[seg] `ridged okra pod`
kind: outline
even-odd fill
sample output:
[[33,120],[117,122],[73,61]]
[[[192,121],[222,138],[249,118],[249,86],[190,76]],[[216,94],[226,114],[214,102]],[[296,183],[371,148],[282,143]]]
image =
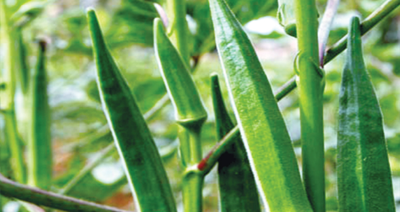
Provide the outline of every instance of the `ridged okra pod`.
[[106,45],[98,22],[94,11],[90,8],[87,13],[88,19],[93,45],[93,50],[97,68],[97,81],[100,95],[104,111],[115,141],[116,146],[122,159],[129,184],[134,195],[137,210],[146,212],[149,211],[176,211],[176,207],[170,185],[158,151],[147,125],[132,94],[128,85],[121,74],[110,53]]
[[[242,139],[239,137],[235,137],[235,140],[220,157],[218,161],[218,174],[220,210],[222,212],[254,212],[261,211],[258,193],[254,178]],[[218,80],[218,75],[211,75],[212,98],[216,123],[217,137],[219,141],[235,127],[228,113],[223,99]]]
[[46,60],[45,51],[46,53],[46,45],[45,41],[40,41],[37,60],[37,64],[30,85],[29,103],[30,109],[29,116],[30,114],[28,133],[28,184],[39,188],[48,190],[50,188],[52,176],[52,154],[51,137],[50,124],[51,122],[50,109],[48,101],[46,68],[45,64]]
[[354,17],[351,21],[347,45],[347,56],[342,78],[339,109],[339,118],[337,168],[339,211],[343,212],[352,211],[384,211],[386,212],[395,211],[391,174],[385,140],[381,110],[370,78],[365,67],[362,54],[361,30],[358,17]]
[[180,144],[179,149],[181,165],[184,170],[183,177],[182,186],[184,209],[185,212],[191,212],[202,211],[202,193],[203,175],[197,170],[196,165],[202,158],[200,135],[202,126],[207,117],[207,114],[188,68],[182,58],[165,33],[164,28],[160,19],[155,19],[154,26],[154,38],[156,58],[165,84],[169,95],[175,109],[176,118],[177,122],[180,126],[179,138]]
[[268,80],[249,39],[232,12],[223,0],[209,0],[215,32],[216,42],[223,69],[228,87],[229,94],[234,111],[247,152],[252,170],[264,204],[269,206],[270,211],[312,211],[302,184],[297,163],[291,141]]

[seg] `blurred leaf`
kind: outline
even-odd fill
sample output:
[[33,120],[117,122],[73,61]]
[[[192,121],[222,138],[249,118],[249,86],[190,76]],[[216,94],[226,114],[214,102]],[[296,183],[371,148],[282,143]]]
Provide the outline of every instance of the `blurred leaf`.
[[135,43],[136,44],[141,44],[147,46],[153,46],[153,20],[159,16],[153,4],[154,3],[137,0],[126,0],[121,2],[121,6],[117,9],[112,17],[111,22],[112,24],[110,28],[106,31],[105,36],[111,48],[119,46],[123,46],[129,44]]
[[[208,1],[202,0],[197,0],[199,1],[188,2],[187,9],[188,13],[195,21],[197,25],[194,35],[194,41],[192,49],[193,49],[192,55],[201,55],[215,48],[214,36],[212,23]],[[227,0],[227,3],[235,14],[240,23],[244,25],[245,24],[250,21],[269,14],[274,12],[277,8],[277,4],[276,0]]]
[[11,21],[15,23],[12,24],[17,27],[21,27],[24,26],[33,20],[42,13],[42,12],[47,4],[46,2],[40,1],[29,1],[21,6],[11,17]]

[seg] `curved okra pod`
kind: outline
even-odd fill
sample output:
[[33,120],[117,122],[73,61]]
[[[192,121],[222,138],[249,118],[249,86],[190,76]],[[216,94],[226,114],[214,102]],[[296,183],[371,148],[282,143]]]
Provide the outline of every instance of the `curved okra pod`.
[[94,11],[90,9],[87,14],[93,45],[93,50],[97,68],[97,81],[101,99],[106,117],[113,135],[116,146],[123,161],[125,170],[131,189],[134,194],[136,204],[138,204],[137,208],[141,211],[176,211],[176,207],[170,185],[157,148],[151,136],[150,132],[135,100],[127,84],[116,65],[105,43]]
[[342,78],[342,83],[340,95],[339,117],[337,169],[338,185],[339,211],[395,211],[391,174],[383,129],[383,124],[382,115],[374,89],[364,64],[362,53],[360,25],[359,19],[355,17],[352,19],[349,31],[349,36],[347,44],[347,59]]
[[30,102],[30,116],[28,134],[28,184],[43,189],[47,190],[51,187],[52,171],[52,151],[51,142],[50,119],[51,121],[47,90],[47,81],[45,63],[45,57],[46,43],[43,41],[39,41],[39,54],[37,60],[37,65],[30,84],[30,96],[29,94]]
[[231,11],[223,0],[209,0],[215,32],[217,46],[229,90],[230,97],[243,140],[247,151],[252,170],[255,176],[258,187],[264,203],[269,205],[270,211],[312,211],[302,184],[297,163],[291,141],[268,80],[248,37]]
[[[251,171],[250,165],[243,142],[240,137],[236,137],[234,142],[230,146],[220,157],[218,161],[218,172],[220,211],[223,212],[246,212],[244,211],[254,212],[261,211],[257,189],[255,182],[253,173]],[[234,124],[230,118],[225,106],[218,81],[218,75],[211,75],[211,82],[214,111],[216,121],[217,135],[218,140],[221,140],[230,130],[234,128]]]

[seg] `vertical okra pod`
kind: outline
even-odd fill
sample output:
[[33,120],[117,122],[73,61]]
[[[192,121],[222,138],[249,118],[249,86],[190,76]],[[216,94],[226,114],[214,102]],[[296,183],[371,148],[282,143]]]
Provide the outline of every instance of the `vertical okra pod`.
[[264,204],[268,204],[270,211],[312,211],[302,184],[297,163],[291,141],[268,80],[249,39],[232,12],[223,0],[209,0],[215,32],[216,42],[227,84],[230,98],[245,146],[252,170]]
[[175,109],[177,122],[182,125],[194,125],[203,124],[203,123],[207,117],[207,114],[193,80],[187,67],[183,61],[180,55],[166,35],[163,25],[160,19],[156,18],[154,22],[155,50],[158,63],[168,92]]
[[[254,212],[261,211],[257,189],[253,175],[243,142],[240,137],[236,137],[233,143],[220,157],[218,161],[218,172],[220,211],[223,212]],[[218,81],[218,75],[211,75],[212,94],[217,133],[217,137],[219,141],[234,128],[234,124],[230,118],[225,106]]]
[[97,68],[97,81],[104,112],[113,135],[115,143],[124,164],[124,168],[139,211],[176,211],[176,207],[170,185],[158,151],[147,125],[132,94],[128,85],[121,74],[110,53],[105,43],[94,11],[91,8],[87,13],[88,19],[93,45],[93,50]]
[[36,67],[30,85],[30,94],[28,98],[30,98],[30,116],[28,134],[28,184],[46,190],[50,188],[52,176],[52,157],[51,138],[50,123],[51,121],[47,90],[47,80],[45,64],[46,58],[45,60],[46,43],[43,41],[39,41],[39,50]]
[[383,211],[387,212],[395,210],[391,175],[383,128],[383,123],[381,110],[371,81],[364,64],[362,53],[362,47],[359,18],[355,17],[351,21],[347,46],[347,53],[346,64],[343,72],[340,96],[339,113],[339,117],[337,169],[338,185],[339,211]]
[[193,80],[184,61],[167,36],[164,30],[161,20],[157,18],[154,22],[154,45],[157,61],[166,87],[171,100],[174,106],[176,115],[176,120],[180,127],[179,137],[180,145],[179,149],[181,165],[184,170],[182,182],[182,192],[184,208],[184,212],[198,212],[202,211],[202,195],[203,175],[194,168],[197,163],[202,159],[201,143],[200,136],[202,126],[207,117],[207,114]]

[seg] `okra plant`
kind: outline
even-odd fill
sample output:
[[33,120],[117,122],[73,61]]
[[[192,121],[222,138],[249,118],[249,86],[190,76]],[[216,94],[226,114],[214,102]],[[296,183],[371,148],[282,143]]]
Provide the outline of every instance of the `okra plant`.
[[[347,34],[332,44],[329,35],[341,2],[337,0],[327,0],[325,11],[320,11],[320,2],[313,0],[251,0],[247,1],[221,0],[196,1],[170,0],[149,1],[139,0],[121,1],[106,29],[103,10],[87,8],[85,16],[73,14],[67,25],[70,31],[83,31],[79,38],[73,38],[61,51],[84,54],[95,67],[88,70],[95,78],[95,88],[87,92],[94,100],[97,114],[104,125],[96,124],[94,134],[64,147],[79,156],[79,151],[95,148],[96,155],[83,167],[72,167],[69,175],[57,175],[60,157],[55,147],[54,119],[55,107],[50,100],[53,94],[47,54],[55,43],[31,33],[45,10],[58,4],[52,1],[41,2],[20,0],[14,2],[0,0],[2,65],[0,83],[0,210],[21,211],[51,211],[55,209],[66,211],[127,211],[93,202],[103,202],[125,185],[131,193],[135,211],[186,212],[215,211],[207,206],[205,188],[209,189],[208,175],[218,181],[218,209],[223,212],[291,211],[306,212],[341,211],[395,211],[397,199],[393,183],[398,171],[395,167],[399,150],[387,145],[388,134],[385,119],[399,120],[385,112],[385,101],[380,107],[379,89],[374,88],[376,77],[384,78],[381,71],[371,72],[363,49],[365,45],[361,37],[383,20],[388,16],[400,5],[400,0],[386,0],[366,18],[354,16],[347,23]],[[297,43],[297,50],[287,71],[293,75],[278,90],[273,83],[281,70],[270,71],[265,69],[243,25],[255,19],[275,13],[287,36]],[[124,71],[114,49],[129,43],[151,46],[160,80],[162,93],[152,106],[143,106],[141,94],[148,92],[137,88]],[[328,155],[324,133],[327,111],[327,87],[332,92],[332,77],[325,65],[345,50],[343,71],[337,74],[342,84],[335,87],[337,95],[335,111],[328,112],[337,116],[335,143],[331,148],[336,152]],[[300,129],[298,141],[292,137],[283,106],[277,103],[289,95],[297,99],[290,107],[298,109],[300,117],[296,124]],[[223,74],[213,73],[205,82],[196,77],[206,53],[218,54]],[[119,159],[124,172],[112,182],[100,184],[96,178],[119,174],[114,170],[96,174],[100,166]],[[172,129],[172,142],[162,145],[152,121],[164,117]],[[332,180],[326,172],[328,160],[333,160],[336,179]],[[11,199],[16,199],[20,209],[10,209]],[[212,139],[203,131],[210,131],[210,125],[216,139]],[[329,191],[330,181],[334,182],[334,196]],[[31,58],[35,58],[36,66],[31,66]],[[399,31],[397,31],[397,48],[400,41]],[[35,42],[25,42],[33,37]],[[86,34],[91,42],[85,42]],[[202,89],[205,83],[209,91]],[[174,165],[169,165],[174,158]]]

